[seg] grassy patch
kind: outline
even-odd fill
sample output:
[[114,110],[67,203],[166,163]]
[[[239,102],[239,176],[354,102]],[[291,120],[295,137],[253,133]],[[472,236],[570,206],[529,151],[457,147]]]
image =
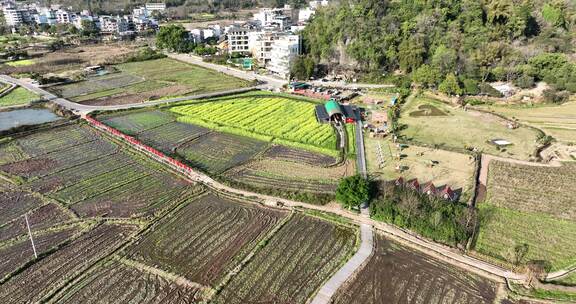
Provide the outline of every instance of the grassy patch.
[[560,279],[552,281],[554,282],[552,283],[563,285],[576,286],[576,272],[573,272]]
[[[409,139],[426,144],[461,149],[474,147],[486,153],[520,159],[529,159],[537,147],[536,142],[537,132],[528,128],[508,129],[505,121],[492,115],[460,109],[453,108],[436,100],[419,97],[406,104],[403,109],[399,123],[406,127],[400,133]],[[513,144],[501,150],[488,142],[494,139],[505,139]],[[434,112],[441,112],[446,115],[432,116],[413,115],[417,113],[421,114],[427,109],[421,107],[424,106],[434,106]]]
[[27,66],[35,64],[34,60],[28,59],[23,59],[25,60],[20,60],[8,62],[7,61],[6,65],[14,67]]
[[0,98],[0,107],[5,106],[10,106],[27,104],[31,102],[39,99],[39,96],[23,88],[18,87],[8,94]]
[[498,207],[484,203],[479,206],[481,215],[480,229],[475,248],[477,252],[506,263],[512,263],[514,259],[514,247],[526,243],[529,249],[524,261],[537,260],[544,260],[550,262],[552,271],[574,265],[576,261],[574,254],[576,250],[576,222],[558,219],[541,213],[522,212]]
[[532,125],[541,129],[546,133],[559,140],[571,142],[576,142],[576,100],[562,105],[543,105],[531,106],[527,105],[507,106],[486,106],[484,109],[493,111],[511,118],[515,118],[522,122]]

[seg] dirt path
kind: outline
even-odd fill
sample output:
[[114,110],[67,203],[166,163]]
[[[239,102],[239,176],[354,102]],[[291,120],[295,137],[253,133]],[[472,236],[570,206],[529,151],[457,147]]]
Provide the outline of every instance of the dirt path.
[[500,157],[486,154],[482,154],[480,174],[479,175],[479,181],[481,185],[486,186],[487,184],[488,176],[489,162],[493,160],[523,165],[541,167],[560,167],[561,163],[556,161],[548,164],[532,162],[519,160]]

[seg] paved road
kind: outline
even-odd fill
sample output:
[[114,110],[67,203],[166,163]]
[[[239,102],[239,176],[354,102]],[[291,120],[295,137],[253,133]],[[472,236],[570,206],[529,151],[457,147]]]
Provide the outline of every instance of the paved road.
[[230,67],[206,62],[202,61],[202,58],[194,55],[182,54],[168,53],[167,55],[171,58],[179,60],[185,62],[190,63],[233,76],[239,78],[252,81],[253,80],[258,80],[266,83],[266,86],[273,88],[281,88],[289,82],[283,79],[278,78],[266,75],[261,75],[250,72],[245,71]]
[[235,89],[210,93],[200,94],[162,100],[139,103],[121,105],[105,106],[84,105],[61,98],[45,90],[27,82],[4,75],[0,75],[0,81],[18,85],[27,89],[39,95],[45,99],[51,101],[79,114],[87,114],[93,111],[100,110],[115,110],[137,108],[146,107],[183,101],[214,97],[240,93],[258,89],[264,89],[263,85],[259,86]]
[[358,120],[355,128],[356,134],[355,138],[356,140],[356,146],[357,162],[358,170],[362,177],[367,178],[367,171],[365,153],[363,134],[363,123],[359,120]]

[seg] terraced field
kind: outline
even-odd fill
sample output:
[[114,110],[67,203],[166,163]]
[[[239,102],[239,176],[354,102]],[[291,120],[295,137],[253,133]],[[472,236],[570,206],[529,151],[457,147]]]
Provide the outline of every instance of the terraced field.
[[348,228],[344,228],[318,219],[296,214],[286,225],[282,227],[266,245],[232,280],[212,302],[231,304],[240,303],[306,303],[308,299],[335,270],[342,264],[344,259],[352,253],[356,243],[355,230]]
[[[120,148],[119,144],[100,136],[98,132],[86,126],[73,124],[48,131],[38,132],[0,144],[0,149],[16,155],[6,159],[5,163],[0,166],[0,170],[25,182],[22,187],[37,191],[67,205],[78,214],[84,217],[128,217],[149,216],[182,200],[184,196],[198,190],[184,180],[166,171],[156,164],[125,149]],[[11,196],[10,200],[19,200],[17,193],[7,192],[3,195]],[[9,212],[16,212],[18,208],[12,208]],[[24,198],[31,195],[19,194]],[[38,205],[31,205],[29,209]]]
[[[482,216],[481,227],[476,244],[477,251],[497,263],[502,263],[511,268],[531,260],[538,260],[546,262],[551,270],[555,270],[576,265],[576,257],[572,254],[576,249],[576,209],[574,205],[575,197],[571,190],[576,180],[576,165],[572,163],[563,163],[561,167],[543,167],[523,165],[491,160],[489,165],[486,200],[479,205]],[[526,246],[528,250],[524,257],[517,256],[514,249],[519,246]]]
[[361,271],[337,293],[334,303],[358,304],[399,303],[430,304],[437,303],[458,303],[467,304],[494,303],[496,296],[496,285],[490,281],[437,261],[427,256],[392,242],[377,233],[375,237],[376,243],[376,249],[375,253]]
[[135,226],[106,224],[100,226],[81,236],[45,258],[30,266],[4,283],[0,289],[0,298],[6,303],[26,303],[37,302],[51,295],[58,289],[64,286],[68,281],[84,271],[89,267],[118,248],[135,230]]
[[117,261],[109,261],[83,277],[78,281],[74,283],[70,289],[56,298],[56,303],[99,303],[103,304],[114,303],[125,303],[135,299],[142,304],[170,304],[195,303],[199,292],[198,288],[175,282],[164,277],[129,266]]
[[208,194],[190,202],[174,214],[162,221],[158,226],[127,250],[127,256],[132,259],[170,272],[185,277],[194,282],[209,286],[215,286],[224,275],[239,263],[261,238],[286,216],[286,212],[263,208],[216,196],[212,194]]

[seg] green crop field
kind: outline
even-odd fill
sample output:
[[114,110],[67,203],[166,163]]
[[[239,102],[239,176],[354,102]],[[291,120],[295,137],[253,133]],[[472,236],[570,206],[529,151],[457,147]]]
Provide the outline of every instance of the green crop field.
[[215,128],[230,132],[265,140],[270,139],[277,143],[291,145],[329,154],[336,154],[336,135],[331,126],[319,124],[316,120],[314,110],[315,104],[301,100],[278,96],[261,95],[245,95],[234,98],[222,99],[212,102],[194,103],[170,108],[171,112],[181,115],[178,120],[183,122],[195,124],[210,128]]
[[515,164],[492,160],[489,165],[489,170],[487,186],[487,196],[485,202],[480,204],[481,216],[480,232],[476,244],[476,251],[500,261],[511,263],[515,261],[514,248],[525,243],[529,246],[527,260],[535,259],[548,261],[554,270],[576,265],[576,257],[573,253],[576,249],[576,209],[574,205],[575,196],[571,190],[576,180],[576,166],[572,163],[565,163],[560,167],[546,167]]
[[0,98],[0,107],[20,105],[28,104],[29,103],[40,99],[39,96],[23,88],[19,87],[11,92],[4,96]]
[[[519,159],[529,159],[537,148],[536,140],[538,135],[537,131],[523,127],[512,129],[507,128],[505,121],[493,115],[451,107],[439,101],[427,98],[418,97],[406,104],[402,110],[400,121],[402,129],[401,134],[408,139],[430,145],[435,145],[458,149],[475,148],[490,154]],[[488,141],[495,139],[501,139],[509,141],[512,145],[499,149]]]
[[214,71],[168,58],[154,60],[126,63],[115,66],[117,73],[100,76],[90,77],[86,80],[80,82],[55,87],[51,89],[56,93],[80,103],[99,105],[107,105],[135,103],[172,97],[213,92],[250,86],[249,82]]
[[494,206],[483,202],[479,207],[481,215],[480,229],[476,243],[475,250],[481,254],[490,258],[493,262],[500,263],[505,262],[507,266],[515,261],[514,247],[524,244],[528,244],[528,252],[522,263],[532,260],[541,260],[549,262],[552,271],[576,265],[576,257],[574,253],[576,249],[576,222],[569,220],[563,220],[540,213],[524,212]]
[[7,61],[6,65],[14,67],[25,66],[33,65],[35,63],[34,60],[28,59],[22,59],[24,60],[20,60],[8,62]]

